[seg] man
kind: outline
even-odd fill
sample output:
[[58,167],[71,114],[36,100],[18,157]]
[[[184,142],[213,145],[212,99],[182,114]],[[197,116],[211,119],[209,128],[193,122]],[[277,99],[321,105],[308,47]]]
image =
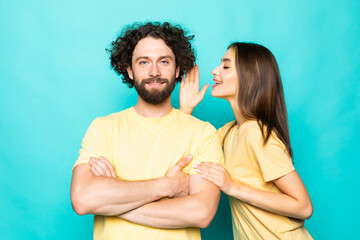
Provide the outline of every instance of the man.
[[201,178],[191,166],[200,161],[222,162],[222,152],[218,136],[214,127],[171,107],[171,94],[175,86],[175,81],[180,81],[183,74],[194,66],[195,57],[190,41],[194,36],[187,36],[179,26],[172,27],[169,23],[148,23],[144,25],[132,25],[112,43],[111,56],[111,63],[115,71],[123,76],[123,82],[136,88],[138,95],[138,102],[134,107],[94,120],[83,139],[79,157],[74,166],[71,187],[71,199],[74,210],[79,214],[95,214],[94,227],[94,239],[200,239],[200,228],[208,227],[216,212],[221,191],[213,184]]

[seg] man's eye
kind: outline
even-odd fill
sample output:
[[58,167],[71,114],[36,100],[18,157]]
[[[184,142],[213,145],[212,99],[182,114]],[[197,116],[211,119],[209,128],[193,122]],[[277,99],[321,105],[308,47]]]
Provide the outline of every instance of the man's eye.
[[142,65],[146,64],[148,62],[146,61],[140,61],[139,64]]
[[161,63],[163,64],[167,64],[170,63],[166,60],[162,60]]

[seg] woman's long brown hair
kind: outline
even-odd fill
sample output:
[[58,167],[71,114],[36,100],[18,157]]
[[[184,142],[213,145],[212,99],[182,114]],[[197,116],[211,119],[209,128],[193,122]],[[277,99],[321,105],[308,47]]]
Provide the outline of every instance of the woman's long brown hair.
[[266,48],[258,44],[250,43],[234,42],[227,49],[232,49],[235,54],[235,62],[238,78],[238,102],[241,113],[246,119],[252,119],[258,122],[263,138],[263,144],[267,143],[273,131],[286,147],[288,153],[292,158],[293,154],[290,141],[288,121],[283,89],[278,65],[272,53]]

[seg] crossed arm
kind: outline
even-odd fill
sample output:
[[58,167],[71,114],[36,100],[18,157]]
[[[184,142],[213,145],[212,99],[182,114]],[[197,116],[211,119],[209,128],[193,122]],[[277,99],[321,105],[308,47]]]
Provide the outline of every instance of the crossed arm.
[[138,208],[120,215],[123,219],[143,225],[160,228],[180,228],[192,226],[203,228],[206,228],[212,220],[216,212],[220,196],[219,189],[213,184],[203,179],[198,175],[190,175],[190,195],[179,198],[167,199],[150,203]]
[[[186,179],[187,175],[181,171],[190,161],[191,159],[182,160],[168,171],[165,177],[150,180],[140,181],[127,181],[115,178],[109,165],[103,165],[103,172],[101,173],[87,164],[82,164],[74,168],[71,186],[71,198],[74,210],[79,214],[93,214],[111,216],[118,216],[124,219],[140,224],[160,228],[207,227],[213,218],[216,212],[220,196],[220,191],[214,184],[207,181],[196,175],[191,175],[186,185]],[[95,159],[99,163],[107,163],[103,160]],[[163,199],[169,197],[171,199]]]

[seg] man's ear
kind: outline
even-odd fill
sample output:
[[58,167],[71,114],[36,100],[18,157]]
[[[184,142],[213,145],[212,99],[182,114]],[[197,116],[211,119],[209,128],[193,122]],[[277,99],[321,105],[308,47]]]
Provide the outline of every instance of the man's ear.
[[131,66],[127,67],[127,72],[131,80],[133,80],[133,72],[131,67],[129,67]]
[[176,69],[176,78],[175,78],[176,80],[179,76],[180,71],[180,67],[178,66]]

